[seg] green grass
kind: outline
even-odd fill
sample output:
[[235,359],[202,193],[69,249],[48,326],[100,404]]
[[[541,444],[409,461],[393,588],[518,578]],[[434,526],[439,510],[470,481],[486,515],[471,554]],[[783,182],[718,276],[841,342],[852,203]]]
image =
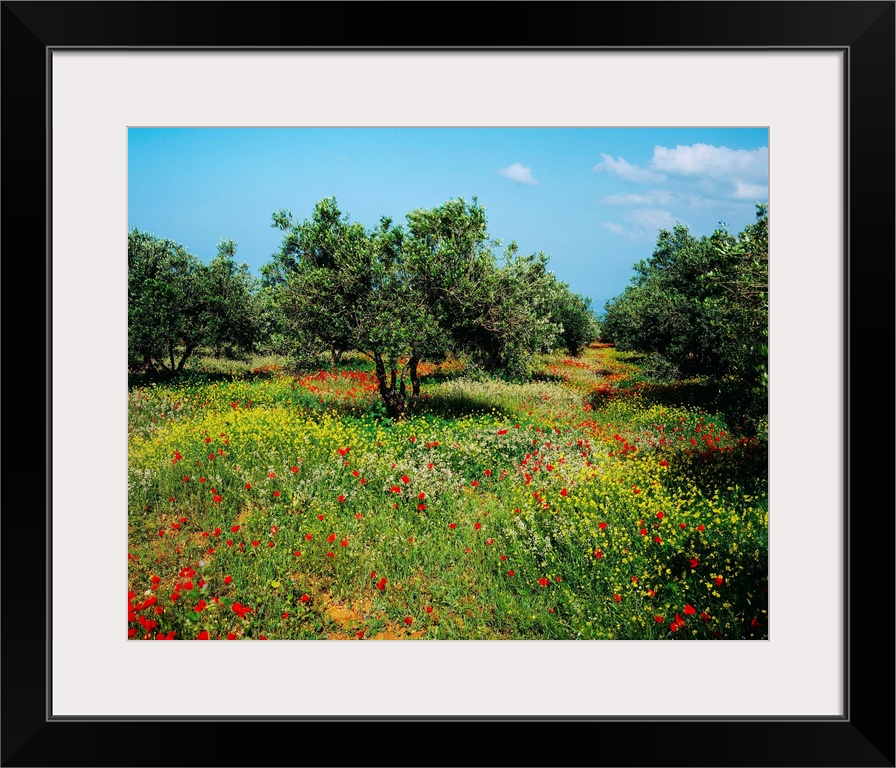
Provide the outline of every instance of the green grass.
[[236,361],[195,358],[184,376],[168,381],[134,383],[129,390],[129,637],[312,639],[316,638],[525,639],[767,639],[767,528],[766,447],[763,439],[737,434],[721,413],[708,413],[686,402],[662,403],[645,390],[637,362],[609,347],[596,345],[579,358],[543,357],[532,382],[521,384],[466,378],[458,365],[426,368],[418,413],[400,423],[376,418],[376,385],[362,359],[348,358],[339,369],[297,379],[284,373],[284,361],[272,358]]

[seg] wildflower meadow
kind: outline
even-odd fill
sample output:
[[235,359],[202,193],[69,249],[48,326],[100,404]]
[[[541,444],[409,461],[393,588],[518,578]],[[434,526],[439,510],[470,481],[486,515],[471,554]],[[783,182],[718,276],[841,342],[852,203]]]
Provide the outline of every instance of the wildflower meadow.
[[244,362],[196,354],[176,379],[131,381],[128,394],[128,638],[150,640],[475,639],[582,640],[768,640],[767,421],[745,434],[701,400],[701,380],[653,379],[645,357],[593,341],[579,356],[540,355],[525,382],[488,378],[459,360],[419,365],[420,397],[413,414],[397,420],[384,414],[375,370],[366,358],[351,353],[313,373],[292,374],[280,356],[256,357]]

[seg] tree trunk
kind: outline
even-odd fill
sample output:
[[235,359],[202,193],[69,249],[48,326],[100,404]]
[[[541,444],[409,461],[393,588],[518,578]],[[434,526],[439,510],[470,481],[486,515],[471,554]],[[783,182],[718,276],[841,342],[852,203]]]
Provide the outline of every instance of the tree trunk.
[[176,371],[181,372],[188,357],[191,355],[195,348],[195,346],[186,345],[185,351],[177,366]]
[[394,365],[390,369],[388,382],[384,360],[379,353],[374,353],[374,360],[379,389],[388,417],[398,420],[405,415],[407,407],[407,401],[404,395],[403,376],[401,391],[396,390],[397,371]]
[[420,391],[420,383],[417,371],[419,361],[418,356],[414,355],[409,359],[408,366],[412,390],[412,394],[411,405],[414,405],[419,397]]

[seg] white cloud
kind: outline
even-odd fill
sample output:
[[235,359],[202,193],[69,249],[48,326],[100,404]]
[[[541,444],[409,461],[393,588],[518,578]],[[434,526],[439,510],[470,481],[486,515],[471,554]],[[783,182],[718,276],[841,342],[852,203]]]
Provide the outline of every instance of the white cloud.
[[766,201],[768,198],[768,186],[766,185],[747,183],[737,179],[735,186],[735,191],[733,196],[738,199],[749,199],[757,201]]
[[660,229],[672,230],[677,223],[685,223],[673,216],[669,211],[658,209],[637,209],[628,212],[625,217],[628,226],[624,226],[618,223],[608,222],[602,222],[600,226],[615,234],[626,237],[633,241],[646,241],[655,242]]
[[714,201],[700,195],[689,192],[685,192],[657,189],[641,194],[617,193],[601,197],[601,203],[609,205],[631,206],[638,205],[651,207],[674,208],[686,207],[691,208],[706,208],[715,205]]
[[615,193],[615,194],[603,196],[600,202],[610,205],[639,205],[650,204],[650,197],[647,195],[640,195],[628,193]]
[[690,146],[677,145],[674,149],[655,145],[650,167],[655,171],[672,175],[720,178],[748,179],[752,181],[766,181],[768,174],[768,147],[761,147],[754,150],[734,149],[703,144],[695,144]]
[[630,212],[626,215],[626,219],[634,224],[638,227],[652,231],[654,234],[661,229],[666,229],[671,230],[678,221],[669,211],[654,209],[638,209]]
[[603,153],[601,155],[602,161],[593,167],[595,171],[606,171],[624,180],[634,182],[654,183],[664,181],[665,176],[629,163],[620,157],[615,159],[611,156]]
[[499,175],[521,184],[536,185],[539,183],[533,178],[530,167],[524,166],[519,163],[515,163],[498,171]]

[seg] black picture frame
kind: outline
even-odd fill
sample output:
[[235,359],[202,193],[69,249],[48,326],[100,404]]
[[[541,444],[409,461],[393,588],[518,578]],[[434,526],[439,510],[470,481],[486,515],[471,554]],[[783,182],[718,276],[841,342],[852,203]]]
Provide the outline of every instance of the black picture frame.
[[[892,383],[894,339],[894,26],[896,2],[803,2],[341,3],[267,2],[3,2],[0,12],[2,65],[2,235],[6,321],[2,332],[8,412],[43,413],[43,424],[5,425],[2,561],[2,757],[2,766],[222,765],[285,764],[296,764],[385,765],[894,766],[894,556],[892,390],[880,393],[880,379]],[[124,718],[59,720],[48,717],[48,547],[49,495],[45,514],[34,490],[44,482],[39,465],[49,464],[50,419],[33,391],[41,378],[50,393],[49,251],[49,63],[53,49],[166,48],[352,48],[532,50],[542,48],[620,50],[769,48],[799,51],[839,49],[845,53],[847,169],[844,218],[847,261],[844,381],[845,599],[844,627],[819,616],[819,632],[844,631],[844,717],[599,719],[591,718],[312,718],[305,726],[283,719],[243,718],[234,725],[208,718],[167,719],[157,723]],[[135,673],[135,691],[153,678]],[[84,626],[65,631],[91,631],[86,612]],[[277,759],[266,751],[276,744]]]

